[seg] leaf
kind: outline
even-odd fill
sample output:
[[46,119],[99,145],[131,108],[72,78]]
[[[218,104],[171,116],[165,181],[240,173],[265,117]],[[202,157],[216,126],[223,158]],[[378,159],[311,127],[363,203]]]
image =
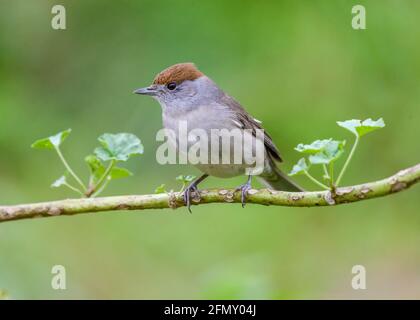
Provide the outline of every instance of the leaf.
[[166,188],[165,190],[166,185],[164,184],[162,184],[156,188],[155,191],[156,194],[165,193],[167,193]]
[[328,144],[328,143],[332,141],[332,138],[328,139],[320,140],[317,140],[315,141],[310,144],[300,144],[295,147],[295,150],[302,153],[314,154],[324,149]]
[[301,158],[293,167],[291,171],[288,175],[291,176],[302,174],[304,174],[309,168],[309,167],[306,163],[305,158]]
[[192,181],[197,177],[193,175],[180,175],[175,178],[177,179],[175,180],[180,181],[185,184]]
[[143,153],[143,146],[139,138],[132,134],[126,133],[119,133],[117,134],[104,134],[98,138],[101,145],[101,147],[96,148],[94,152],[99,159],[103,161],[115,160],[118,161],[127,161],[130,157],[134,155]]
[[[105,174],[106,168],[103,163],[99,160],[99,158],[94,155],[90,155],[85,158],[85,160],[89,167],[91,172],[91,174],[94,180],[92,181],[96,182]],[[113,179],[118,179],[128,177],[134,175],[129,170],[121,167],[114,167],[111,171],[109,176]]]
[[332,162],[337,160],[342,154],[344,151],[345,140],[341,141],[334,140],[330,140],[321,151],[315,154],[309,156],[309,160],[311,164],[328,164]]
[[117,179],[129,177],[133,175],[133,173],[128,170],[128,169],[120,167],[114,167],[111,171],[110,175],[111,179]]
[[101,161],[94,155],[90,155],[85,158],[85,161],[88,165],[92,176],[94,180],[95,181],[99,180],[103,175],[105,172],[105,167]]
[[61,186],[67,184],[65,175],[64,175],[59,178],[52,184],[51,185],[52,188],[57,188]]
[[335,161],[343,153],[344,149],[345,141],[339,141],[331,139],[317,140],[309,144],[300,144],[294,149],[297,151],[303,153],[310,154],[309,158],[310,164],[328,164],[332,161]]
[[339,126],[344,128],[348,130],[354,134],[359,137],[361,137],[368,133],[384,127],[385,127],[385,124],[382,118],[379,118],[379,119],[375,121],[370,118],[367,119],[363,121],[355,119],[351,120],[343,121],[344,122],[338,121],[337,123]]
[[68,136],[71,133],[71,129],[67,129],[58,133],[55,135],[35,141],[31,146],[31,148],[38,149],[53,149],[60,146]]

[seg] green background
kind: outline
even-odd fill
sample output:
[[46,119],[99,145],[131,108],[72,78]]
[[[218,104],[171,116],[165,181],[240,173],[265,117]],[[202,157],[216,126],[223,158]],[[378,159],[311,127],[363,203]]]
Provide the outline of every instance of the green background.
[[[152,193],[157,185],[165,182],[171,189],[180,187],[174,179],[178,174],[198,174],[194,168],[183,166],[160,166],[155,159],[155,133],[162,127],[160,106],[151,99],[134,95],[131,90],[149,84],[157,72],[174,63],[191,61],[262,121],[278,146],[286,162],[281,166],[287,172],[300,157],[292,148],[299,143],[332,137],[352,141],[353,137],[334,123],[338,120],[384,117],[386,128],[365,136],[342,183],[351,184],[380,179],[419,161],[420,5],[419,1],[164,1],[59,1],[67,10],[67,30],[59,31],[51,29],[51,8],[55,1],[8,0],[0,2],[0,205],[67,198],[74,195],[64,189],[50,189],[49,185],[63,173],[62,165],[52,152],[32,150],[28,146],[37,139],[71,127],[73,131],[62,149],[76,171],[85,177],[88,171],[82,159],[97,145],[96,137],[105,132],[132,132],[142,139],[146,152],[127,164],[136,176],[110,184],[105,195]],[[300,298],[420,298],[420,240],[419,189],[415,188],[397,195],[333,208],[298,208],[228,205],[210,205],[195,207],[191,216],[186,209],[105,213],[0,223],[0,289],[6,290],[10,298],[84,298],[246,298],[289,299]],[[351,29],[351,6],[360,3],[367,7],[367,29],[358,31]],[[367,291],[351,289],[352,265],[365,265],[367,272]],[[51,289],[51,267],[58,264],[66,267],[67,291]],[[236,186],[245,180],[241,178],[228,180],[208,179],[202,187]],[[299,176],[296,180],[309,190],[315,186]]]

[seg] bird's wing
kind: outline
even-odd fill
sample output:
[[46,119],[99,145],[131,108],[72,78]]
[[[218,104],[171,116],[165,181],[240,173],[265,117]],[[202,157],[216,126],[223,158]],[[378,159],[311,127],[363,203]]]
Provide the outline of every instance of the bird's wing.
[[228,95],[226,93],[222,98],[224,104],[228,105],[234,112],[235,121],[241,124],[243,129],[248,129],[252,130],[254,137],[255,135],[255,129],[263,129],[264,131],[264,143],[267,151],[269,155],[272,159],[282,163],[282,159],[278,149],[272,140],[270,136],[262,127],[261,122],[252,117],[238,102]]

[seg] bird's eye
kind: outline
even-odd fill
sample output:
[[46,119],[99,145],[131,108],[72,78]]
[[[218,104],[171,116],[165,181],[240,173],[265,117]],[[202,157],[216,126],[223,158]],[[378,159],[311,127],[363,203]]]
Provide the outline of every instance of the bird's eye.
[[167,88],[170,90],[174,90],[176,87],[177,86],[175,82],[172,82],[167,84]]

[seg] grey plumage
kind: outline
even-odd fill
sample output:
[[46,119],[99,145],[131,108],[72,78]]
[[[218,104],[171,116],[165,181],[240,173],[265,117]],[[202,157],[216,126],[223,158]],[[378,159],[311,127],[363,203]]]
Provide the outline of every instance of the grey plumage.
[[[214,82],[199,71],[191,64],[180,64],[171,67],[158,74],[154,82],[150,87],[136,90],[135,93],[150,95],[158,101],[162,107],[163,126],[178,133],[180,121],[187,121],[189,130],[202,129],[210,135],[211,129],[224,129],[231,130],[236,128],[241,130],[249,129],[255,137],[256,130],[263,129],[260,122],[252,117],[239,103],[220,89]],[[268,133],[264,132],[265,161],[263,171],[259,177],[266,186],[275,190],[292,191],[302,191],[300,187],[286,177],[280,170],[277,165],[282,159],[278,150]],[[245,174],[245,169],[250,166],[247,164],[198,164],[197,167],[207,175],[225,178]],[[223,154],[219,154],[220,159]]]
[[[259,180],[267,187],[274,190],[291,191],[302,191],[304,190],[291,180],[283,173],[280,170],[277,166],[276,162],[282,162],[282,159],[278,149],[274,143],[270,135],[264,129],[264,143],[268,158],[268,163],[265,168],[263,174],[259,175]],[[242,129],[250,129],[254,131],[257,129],[263,129],[260,122],[251,116],[238,102],[228,95],[224,94],[221,101],[235,111],[234,113],[238,120],[238,122],[242,124]]]

